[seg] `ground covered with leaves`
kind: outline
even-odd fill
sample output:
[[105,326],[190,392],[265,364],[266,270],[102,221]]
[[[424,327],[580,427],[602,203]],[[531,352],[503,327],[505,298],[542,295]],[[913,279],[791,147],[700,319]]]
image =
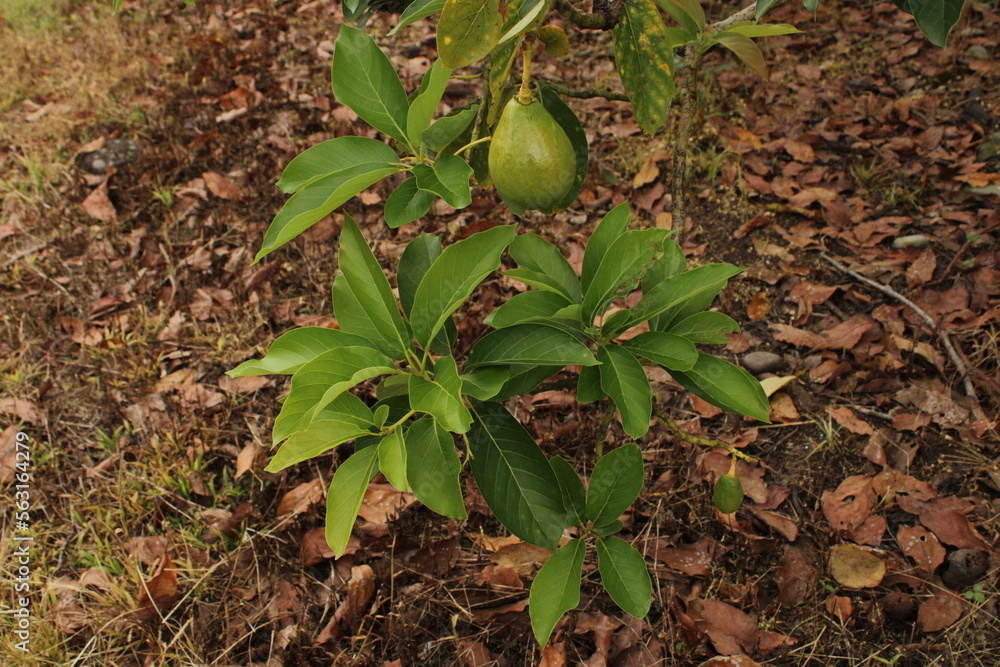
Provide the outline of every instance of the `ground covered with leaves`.
[[[267,225],[284,200],[273,184],[297,151],[331,137],[375,132],[330,96],[329,64],[341,13],[337,0],[199,2],[197,6],[128,0],[115,18],[101,2],[12,0],[0,8],[0,190],[1,196],[0,479],[7,501],[0,545],[3,589],[0,642],[6,665],[731,665],[1000,665],[998,598],[1000,343],[1000,60],[1000,16],[985,3],[972,1],[945,51],[936,49],[888,2],[860,8],[822,4],[816,18],[794,3],[774,13],[806,32],[766,40],[772,78],[764,82],[723,54],[711,52],[698,76],[700,108],[691,159],[692,203],[683,242],[690,264],[726,261],[745,267],[716,304],[744,326],[716,351],[759,374],[771,398],[770,426],[722,414],[660,374],[656,404],[693,435],[727,440],[760,461],[738,467],[748,500],[736,515],[720,515],[711,504],[712,482],[729,468],[725,452],[684,442],[659,423],[640,442],[647,464],[647,484],[622,533],[645,555],[654,576],[653,610],[642,621],[623,615],[599,589],[595,564],[586,564],[582,605],[564,620],[543,652],[530,638],[526,588],[549,552],[509,538],[468,485],[469,521],[442,520],[376,478],[365,499],[348,555],[334,561],[323,539],[323,499],[336,454],[273,476],[263,472],[283,379],[224,375],[293,325],[333,326],[329,292],[342,213],[334,214],[259,265],[250,264]],[[554,241],[578,267],[585,241],[601,215],[628,200],[640,226],[670,226],[670,134],[644,137],[623,102],[572,100],[591,140],[591,172],[577,204],[553,217],[533,215],[519,224]],[[405,243],[422,230],[444,234],[448,243],[515,218],[485,189],[461,212],[438,204],[422,221],[393,232],[382,223],[381,208],[394,183],[381,183],[347,204],[387,269],[393,268]],[[554,389],[509,403],[549,456],[560,454],[582,472],[591,470],[607,404],[581,405],[557,382]],[[573,87],[619,87],[606,35],[571,31],[572,56],[540,59],[540,78]],[[412,91],[434,56],[433,30],[422,22],[386,39],[399,14],[379,12],[368,25]],[[496,276],[457,321],[466,349],[487,330],[482,318],[523,285]],[[31,535],[29,651],[20,651],[16,631],[17,535]],[[19,431],[31,438],[30,527],[22,531],[13,518]],[[454,80],[444,100],[452,108],[469,102],[479,82]],[[604,447],[629,440],[613,421]],[[712,2],[707,11],[717,21],[736,8]]]

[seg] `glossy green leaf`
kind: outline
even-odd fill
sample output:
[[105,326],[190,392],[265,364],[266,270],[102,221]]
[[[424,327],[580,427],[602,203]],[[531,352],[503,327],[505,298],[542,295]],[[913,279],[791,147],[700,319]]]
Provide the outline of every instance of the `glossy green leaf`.
[[381,179],[400,170],[398,165],[381,162],[369,162],[323,176],[303,187],[290,198],[279,211],[267,229],[261,247],[254,260],[256,262],[296,237],[360,192]]
[[648,430],[652,407],[652,392],[648,379],[642,366],[630,352],[616,345],[607,345],[599,348],[597,357],[601,364],[601,388],[612,399],[619,411],[623,427],[626,433],[633,438],[638,438],[644,435]]
[[557,479],[566,512],[566,526],[582,525],[586,520],[586,490],[578,474],[568,462],[560,456],[555,456],[548,461]]
[[672,324],[703,310],[711,303],[726,284],[730,278],[741,272],[739,268],[729,264],[709,264],[692,269],[674,277],[660,282],[646,292],[633,309],[634,315],[632,324],[662,315],[655,323],[657,328],[668,329]]
[[418,188],[416,178],[410,177],[403,181],[386,199],[384,210],[386,224],[392,228],[397,228],[415,221],[427,214],[435,198],[433,193]]
[[391,485],[397,489],[404,492],[408,491],[407,470],[407,453],[404,442],[403,428],[397,428],[391,433],[383,437],[378,446],[379,469]]
[[686,389],[710,403],[728,411],[746,415],[770,424],[768,399],[759,382],[745,370],[724,360],[714,356],[702,353],[692,369],[685,372],[671,371],[671,376]]
[[492,65],[489,71],[489,81],[490,97],[488,111],[486,115],[486,120],[488,127],[494,127],[498,120],[500,112],[509,98],[507,94],[511,70],[524,40],[522,35],[514,39],[496,47],[490,54]]
[[663,244],[663,255],[658,258],[648,270],[642,280],[642,288],[644,292],[648,292],[661,282],[687,271],[687,263],[682,249],[674,240],[668,239]]
[[338,172],[371,163],[391,164],[399,161],[399,156],[385,143],[370,138],[358,136],[345,136],[322,142],[304,151],[294,158],[285,168],[277,185],[285,193],[294,193],[320,178]]
[[432,167],[422,164],[414,165],[413,171],[417,185],[420,189],[430,192],[442,198],[451,206],[458,209],[466,208],[471,202],[471,195],[470,178],[473,173],[472,169],[464,159],[456,155],[446,155],[436,159]]
[[510,372],[506,368],[498,367],[484,367],[462,375],[463,393],[477,400],[484,401],[494,399],[510,376]]
[[409,242],[406,246],[399,260],[397,271],[397,280],[399,299],[405,313],[410,314],[417,289],[426,272],[442,252],[440,235],[421,233],[418,237]]
[[508,28],[505,24],[498,44],[503,44],[520,35],[527,31],[540,18],[542,13],[548,6],[546,0],[525,0],[517,5],[516,22]]
[[441,118],[436,121],[422,133],[422,142],[432,151],[439,152],[464,133],[474,120],[478,112],[479,104],[474,104],[469,108]]
[[581,274],[581,283],[583,292],[587,292],[591,283],[597,274],[599,268],[609,248],[626,230],[631,218],[631,214],[627,203],[623,202],[605,215],[591,235],[586,245]]
[[460,479],[461,465],[452,436],[430,417],[425,417],[413,423],[405,433],[405,442],[407,450],[407,476],[414,495],[428,508],[439,514],[459,519],[467,519]]
[[766,61],[758,46],[748,37],[737,32],[723,31],[712,35],[712,39],[725,47],[735,54],[749,69],[766,80],[768,76]]
[[318,456],[343,443],[369,434],[374,426],[374,417],[372,411],[362,400],[350,393],[343,393],[322,410],[306,429],[292,434],[280,447],[266,469],[269,472],[277,472],[297,463]]
[[693,35],[697,35],[706,26],[706,20],[704,11],[699,0],[657,0],[657,4],[668,14],[673,18],[687,31]]
[[395,35],[401,29],[417,21],[428,17],[441,11],[445,4],[445,0],[414,0],[405,9],[400,17],[399,23],[389,32],[389,36]]
[[637,618],[645,617],[651,605],[652,583],[642,555],[633,547],[622,539],[615,536],[609,536],[597,539],[596,544],[598,556],[598,568],[605,588],[611,598],[623,611]]
[[432,380],[416,375],[411,375],[409,382],[410,405],[412,410],[429,414],[447,430],[457,433],[467,433],[472,422],[472,416],[462,401],[462,381],[459,376],[455,359],[451,355],[439,358],[434,367],[434,376]]
[[756,4],[755,15],[755,19],[759,21],[764,14],[779,0],[759,0]]
[[589,169],[589,141],[582,125],[575,113],[562,99],[556,92],[543,85],[540,89],[541,100],[544,107],[566,133],[573,147],[576,164],[576,169],[574,182],[563,198],[555,206],[556,210],[562,210],[573,204],[577,199],[581,191]]
[[425,84],[424,88],[411,103],[407,115],[407,132],[412,146],[417,147],[422,143],[424,131],[428,129],[434,114],[440,103],[442,96],[450,78],[452,70],[444,67],[438,59],[424,75]]
[[415,293],[410,322],[416,339],[422,346],[426,346],[437,334],[451,315],[471,294],[474,289],[491,273],[499,267],[501,255],[516,233],[516,226],[510,225],[496,227],[473,235],[466,239],[446,248],[424,275]]
[[531,392],[541,383],[562,370],[564,366],[511,366],[509,369],[510,377],[493,400],[504,400],[512,396]]
[[551,320],[554,315],[569,304],[565,297],[555,292],[533,290],[516,294],[487,316],[483,323],[498,329],[535,320]]
[[601,457],[595,465],[587,491],[586,508],[586,517],[596,525],[608,524],[621,516],[638,499],[644,480],[644,465],[641,450],[636,444],[631,443],[613,450]]
[[575,365],[590,366],[598,363],[589,349],[572,335],[559,329],[541,323],[526,323],[490,332],[474,345],[465,362],[464,368],[470,370],[478,366],[501,365],[511,364],[518,365]]
[[586,548],[585,542],[581,539],[574,539],[557,549],[537,574],[531,586],[529,594],[529,614],[534,636],[540,646],[545,646],[556,624],[565,613],[574,609],[579,605],[582,570]]
[[645,271],[662,252],[662,244],[668,233],[658,229],[645,229],[625,232],[610,245],[585,293],[583,303],[583,317],[585,322],[591,322],[595,316],[601,313],[612,299],[636,288]]
[[750,38],[774,36],[799,33],[803,32],[791,24],[759,24],[749,21],[735,24],[727,28],[726,32],[738,33]]
[[729,341],[725,334],[740,331],[739,323],[721,312],[706,311],[691,315],[671,326],[669,332],[678,336],[682,336],[695,343],[718,344],[725,344]]
[[601,400],[607,397],[606,393],[601,387],[601,366],[582,367],[578,379],[576,400],[581,403],[588,403]]
[[[817,12],[818,8],[819,0],[803,0],[803,4],[806,9],[814,14]],[[943,44],[940,46],[944,46]]]
[[557,480],[546,458],[532,437],[516,419],[499,403],[480,403],[474,407],[475,423],[467,436],[472,454],[471,467],[477,483],[487,504],[498,520],[510,531],[525,541],[546,548],[555,548],[562,533],[565,512]]
[[275,339],[262,359],[254,359],[246,361],[226,373],[231,377],[277,374],[293,374],[303,365],[323,353],[333,348],[351,345],[371,345],[366,339],[338,330],[321,327],[301,327],[287,332]]
[[455,69],[469,65],[481,59],[492,50],[499,40],[502,17],[499,0],[447,0],[443,8],[437,27],[437,46],[440,57],[445,66]]
[[594,527],[594,536],[599,538],[608,536],[618,532],[624,527],[624,523],[620,519],[616,519],[608,523]]
[[357,224],[350,215],[345,214],[340,239],[340,248],[338,263],[349,288],[358,300],[364,306],[369,318],[387,347],[393,351],[393,357],[398,360],[405,359],[405,351],[412,349],[410,328],[403,318],[390,285],[380,265],[363,236]]
[[409,144],[406,130],[408,107],[407,96],[399,77],[388,58],[377,45],[372,37],[362,30],[342,23],[335,45],[331,73],[333,93],[337,101],[350,107],[358,116],[384,134],[405,144]]
[[328,544],[338,558],[344,555],[358,511],[369,483],[376,470],[378,447],[368,447],[354,453],[337,468],[328,490],[325,535]]
[[386,343],[382,337],[382,333],[373,322],[367,310],[351,290],[345,275],[340,275],[335,279],[331,289],[334,310],[337,322],[342,331],[365,339],[367,345],[376,347],[385,354],[394,356],[394,349]]
[[698,358],[698,353],[692,342],[683,337],[673,334],[655,331],[644,332],[625,342],[624,345],[635,357],[644,358],[669,370],[691,370]]
[[[960,19],[966,0],[893,0],[894,4],[905,12],[913,15],[918,27],[933,44],[942,48],[946,47],[949,32]],[[816,6],[809,9],[815,13]],[[817,0],[813,0],[815,6]]]
[[636,0],[624,3],[618,23],[613,30],[615,41],[615,55],[619,76],[633,105],[636,120],[645,133],[652,134],[664,123],[674,93],[674,54],[667,29],[653,0]]
[[508,252],[521,268],[538,273],[548,278],[547,283],[550,289],[564,295],[570,303],[580,303],[582,299],[582,292],[579,279],[569,263],[556,246],[536,234],[525,233],[516,236],[509,246]]

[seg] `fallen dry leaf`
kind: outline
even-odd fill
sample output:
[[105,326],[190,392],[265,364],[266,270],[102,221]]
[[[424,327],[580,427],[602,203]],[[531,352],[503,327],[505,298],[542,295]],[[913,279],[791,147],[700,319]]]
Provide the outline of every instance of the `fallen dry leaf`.
[[402,492],[387,484],[370,483],[365,493],[357,515],[366,521],[377,524],[383,524],[388,522],[389,518],[398,515],[402,510],[416,502],[416,497],[411,494]]
[[826,600],[825,605],[827,612],[834,616],[843,623],[850,617],[853,611],[852,604],[850,598],[839,596],[831,596]]
[[559,642],[555,644],[551,643],[542,648],[542,655],[537,667],[566,667],[567,661],[565,642]]
[[647,546],[647,554],[657,560],[662,562],[672,569],[682,572],[691,576],[709,576],[711,573],[713,541],[709,538],[704,538],[698,542],[688,547],[675,547],[667,546],[666,540],[658,540]]
[[483,643],[467,640],[463,640],[460,645],[459,659],[464,667],[487,667],[495,663],[494,657],[489,650]]
[[255,442],[251,441],[241,450],[236,459],[236,467],[234,475],[234,479],[238,479],[243,474],[259,467],[263,467],[264,460],[266,455],[263,451]]
[[507,590],[520,590],[524,588],[523,583],[516,571],[511,567],[499,565],[491,565],[483,567],[482,576],[484,582],[494,589]]
[[838,544],[831,548],[829,559],[829,569],[832,576],[843,586],[856,589],[875,587],[882,581],[886,572],[885,562],[877,556],[853,544]]
[[277,516],[291,515],[293,517],[304,512],[317,505],[323,500],[324,492],[324,486],[321,479],[314,480],[300,484],[285,494],[279,503],[277,511]]
[[699,630],[708,636],[716,651],[724,655],[734,655],[747,653],[755,647],[759,630],[755,619],[734,606],[712,599],[693,600],[689,605],[688,613]]
[[41,416],[38,407],[32,402],[24,399],[8,398],[0,399],[0,412],[2,412],[14,415],[23,421],[37,425],[41,423]]
[[827,413],[841,426],[854,433],[862,435],[871,435],[875,432],[872,426],[860,418],[849,408],[845,406],[827,406]]
[[798,526],[792,519],[770,511],[758,510],[750,507],[751,513],[762,522],[773,529],[783,537],[790,542],[794,542],[798,536]]
[[346,586],[346,595],[330,620],[317,637],[314,645],[320,645],[340,636],[341,632],[345,630],[352,634],[357,631],[357,624],[364,615],[365,608],[375,592],[375,574],[370,566],[363,564],[351,568],[351,577]]
[[776,377],[778,376],[764,378],[759,381],[766,395],[769,397],[777,392],[785,386],[796,379],[796,376],[792,375],[793,376]]
[[991,551],[990,547],[971,524],[966,516],[955,510],[946,510],[938,512],[924,512],[919,515],[920,522],[934,533],[940,541],[956,547],[987,552]]
[[16,426],[12,425],[4,430],[0,435],[0,484],[9,484],[15,480],[18,447],[17,434],[19,431]]
[[861,526],[869,516],[876,501],[876,497],[872,487],[870,478],[863,476],[850,476],[833,492],[824,492],[821,497],[821,504],[824,515],[835,530],[842,531],[849,531]]
[[741,655],[721,656],[712,658],[700,664],[699,667],[762,667],[759,663],[747,656],[740,654]]
[[155,575],[146,582],[140,591],[138,599],[138,607],[132,614],[132,618],[140,622],[150,622],[159,617],[182,596],[178,591],[178,583],[177,572],[169,556],[165,554],[162,558]]
[[118,215],[108,196],[108,187],[106,179],[86,197],[82,204],[84,211],[92,218],[102,221],[107,221],[112,220]]
[[128,552],[140,562],[146,565],[151,565],[157,562],[166,555],[169,547],[169,541],[166,537],[160,536],[152,537],[135,537],[130,539],[127,545]]
[[917,621],[922,631],[926,633],[939,631],[950,626],[959,620],[966,611],[967,603],[956,595],[947,592],[938,594],[922,603],[919,607]]
[[522,576],[530,575],[544,564],[552,555],[553,551],[523,542],[519,542],[502,547],[493,554],[491,560],[498,565],[509,567]]
[[932,574],[944,561],[947,552],[935,536],[931,532],[920,526],[900,526],[897,535],[897,541],[906,556],[915,561],[918,567],[928,574]]
[[239,199],[242,195],[241,189],[233,181],[222,175],[215,172],[206,172],[201,174],[206,186],[211,193],[217,197],[228,200]]
[[752,320],[760,320],[767,316],[770,306],[770,300],[767,291],[759,291],[751,299],[747,307],[747,315]]

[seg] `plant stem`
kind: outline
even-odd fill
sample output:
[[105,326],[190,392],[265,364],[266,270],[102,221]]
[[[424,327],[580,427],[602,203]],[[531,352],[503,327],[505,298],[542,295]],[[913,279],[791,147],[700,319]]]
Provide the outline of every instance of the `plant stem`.
[[529,105],[531,102],[531,53],[532,45],[530,41],[526,40],[526,43],[522,51],[522,80],[518,95],[518,100],[521,105]]
[[681,108],[677,132],[674,143],[674,158],[672,182],[672,227],[674,231],[674,241],[680,243],[685,224],[686,212],[686,179],[687,159],[692,125],[696,110],[695,107],[697,79],[697,70],[701,60],[702,50],[697,44],[690,44],[685,47],[684,56],[685,74],[681,82],[679,93]]
[[411,417],[415,414],[416,411],[410,410],[398,421],[393,424],[387,428],[382,428],[382,435],[388,435],[392,433]]
[[607,409],[598,427],[595,450],[596,455],[599,460],[603,456],[604,446],[604,442],[607,436],[615,410],[614,406],[610,405]]
[[458,155],[474,146],[492,139],[492,136],[486,136],[488,137],[483,137],[469,143],[455,151],[454,154]]
[[655,416],[659,419],[678,437],[682,440],[691,444],[702,446],[720,448],[725,450],[733,456],[754,464],[759,460],[744,453],[727,443],[721,441],[697,437],[685,431],[675,422],[661,409],[654,405],[653,410]]

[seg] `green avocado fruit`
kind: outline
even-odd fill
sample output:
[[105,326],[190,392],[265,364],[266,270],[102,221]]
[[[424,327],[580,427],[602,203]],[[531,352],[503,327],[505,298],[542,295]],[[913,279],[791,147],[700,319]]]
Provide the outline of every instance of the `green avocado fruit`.
[[497,190],[511,209],[520,215],[526,210],[538,210],[548,214],[554,213],[559,203],[573,187],[576,174],[576,158],[573,146],[567,134],[540,102],[534,99],[528,104],[522,104],[516,95],[505,106],[490,143],[488,159],[489,173]]
[[714,504],[719,511],[725,514],[730,514],[737,511],[743,502],[744,497],[744,493],[741,481],[736,475],[727,474],[720,477],[716,484],[713,496]]

